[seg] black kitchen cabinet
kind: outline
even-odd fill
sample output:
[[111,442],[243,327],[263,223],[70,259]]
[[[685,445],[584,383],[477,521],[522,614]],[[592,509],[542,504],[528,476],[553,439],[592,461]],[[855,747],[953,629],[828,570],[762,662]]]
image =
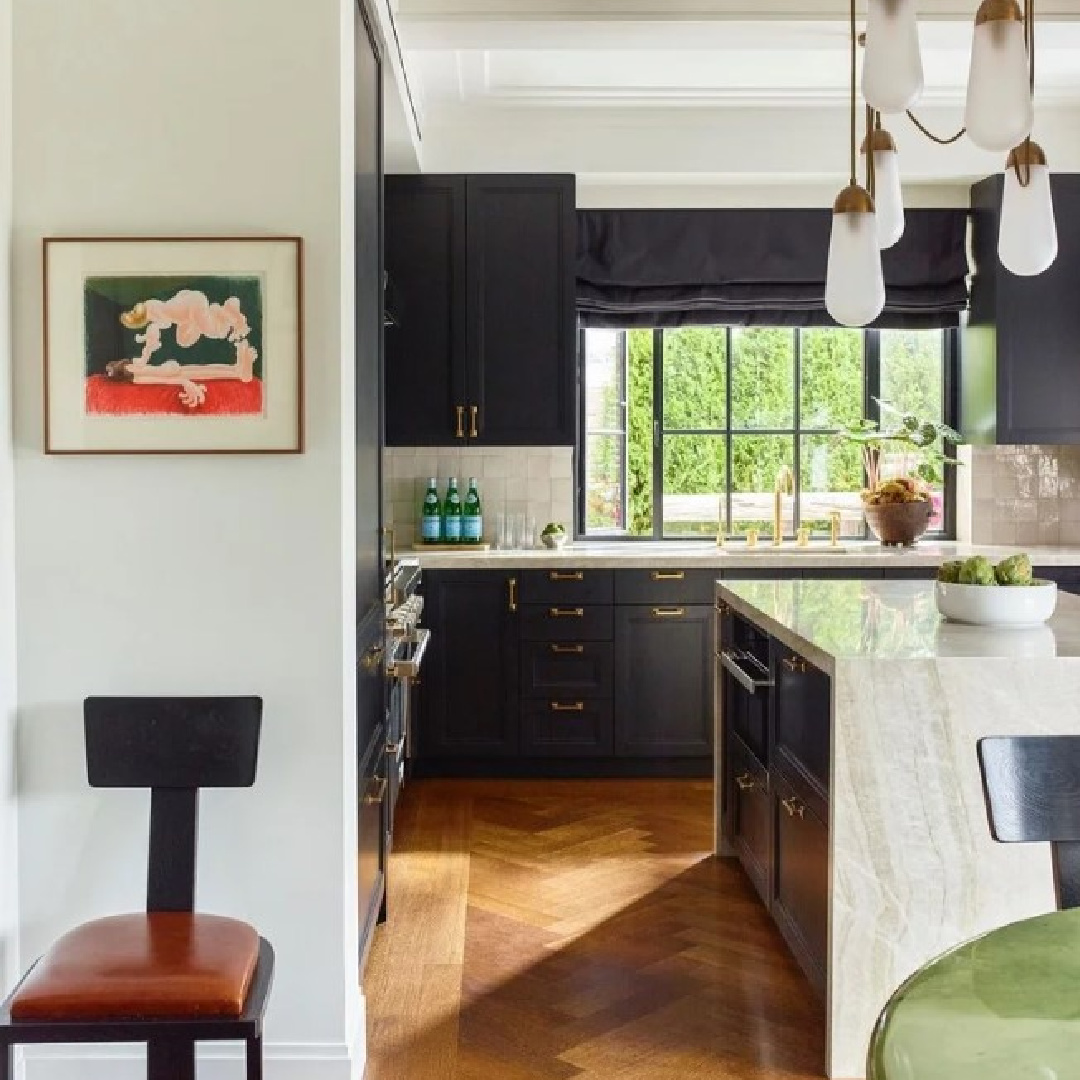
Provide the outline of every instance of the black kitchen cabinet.
[[775,760],[790,772],[800,776],[826,800],[830,782],[831,681],[827,675],[779,643],[774,643],[774,684],[773,699]]
[[962,334],[961,371],[961,427],[966,442],[1080,444],[1080,367],[1074,361],[1077,341],[1080,337],[1080,305],[1076,301],[1076,283],[1080,275],[1080,175],[1054,175],[1052,185],[1059,236],[1059,256],[1047,272],[1035,277],[1018,277],[1005,270],[996,254],[1004,181],[1000,175],[979,182],[972,189],[974,267],[970,317]]
[[827,823],[797,790],[792,778],[780,770],[774,770],[771,779],[773,794],[773,820],[775,824],[771,906],[774,919],[804,972],[821,998],[826,992],[828,952],[829,857],[829,832]]
[[770,870],[772,859],[773,806],[768,773],[734,732],[729,732],[725,772],[725,788],[728,800],[728,837],[747,875],[764,902],[770,904]]
[[701,757],[709,755],[712,747],[713,613],[712,605],[691,605],[676,607],[627,605],[615,607],[615,753],[622,756]]
[[418,752],[423,759],[510,757],[519,751],[519,658],[515,575],[498,571],[465,571],[428,572],[424,577],[424,624],[433,631],[420,685],[420,718],[417,726]]
[[386,262],[395,297],[395,322],[386,333],[387,445],[573,445],[576,420],[574,270],[576,234],[574,177],[570,176],[499,175],[457,176],[387,177]]

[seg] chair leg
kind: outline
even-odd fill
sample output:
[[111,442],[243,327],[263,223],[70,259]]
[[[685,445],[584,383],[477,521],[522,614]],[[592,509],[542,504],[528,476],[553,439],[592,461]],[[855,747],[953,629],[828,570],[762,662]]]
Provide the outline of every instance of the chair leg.
[[246,1080],[263,1080],[262,1036],[257,1036],[246,1040],[246,1061],[247,1067]]
[[195,1080],[195,1042],[190,1039],[156,1039],[148,1042],[147,1071],[147,1080]]

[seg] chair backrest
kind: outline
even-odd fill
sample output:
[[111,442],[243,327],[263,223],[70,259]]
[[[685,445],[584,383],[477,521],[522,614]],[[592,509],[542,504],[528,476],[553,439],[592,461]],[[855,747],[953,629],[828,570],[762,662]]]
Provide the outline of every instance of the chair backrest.
[[1050,842],[1059,908],[1080,907],[1080,736],[1036,736],[1032,737],[986,738],[979,741],[978,752],[992,836],[999,842]]
[[198,792],[201,787],[250,787],[255,780],[262,709],[261,697],[90,697],[83,702],[88,780],[93,787],[147,787],[151,789],[151,817],[147,897],[147,911],[190,911],[194,909],[198,815]]

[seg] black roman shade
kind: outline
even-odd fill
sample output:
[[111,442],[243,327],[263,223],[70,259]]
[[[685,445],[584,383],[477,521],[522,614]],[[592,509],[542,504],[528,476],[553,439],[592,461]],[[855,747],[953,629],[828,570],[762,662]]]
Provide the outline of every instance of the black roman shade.
[[[577,309],[583,327],[675,327],[689,325],[782,326],[833,326],[823,303],[832,212],[824,209],[704,209],[696,210],[578,210]],[[904,238],[883,256],[887,304],[875,327],[892,329],[926,329],[955,327],[968,304],[967,211],[960,209],[908,210]]]

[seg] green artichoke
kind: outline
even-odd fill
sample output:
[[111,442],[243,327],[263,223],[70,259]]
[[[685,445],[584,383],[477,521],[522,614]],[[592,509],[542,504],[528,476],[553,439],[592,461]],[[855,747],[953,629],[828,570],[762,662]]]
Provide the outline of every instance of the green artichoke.
[[959,583],[971,585],[997,585],[994,566],[988,558],[980,555],[971,557],[963,562],[959,576]]
[[954,584],[959,583],[961,570],[963,563],[959,560],[945,561],[939,568],[937,574],[937,580],[941,582]]
[[997,564],[995,572],[996,579],[1000,585],[1029,585],[1032,580],[1032,565],[1028,555],[1022,553],[1008,557]]

